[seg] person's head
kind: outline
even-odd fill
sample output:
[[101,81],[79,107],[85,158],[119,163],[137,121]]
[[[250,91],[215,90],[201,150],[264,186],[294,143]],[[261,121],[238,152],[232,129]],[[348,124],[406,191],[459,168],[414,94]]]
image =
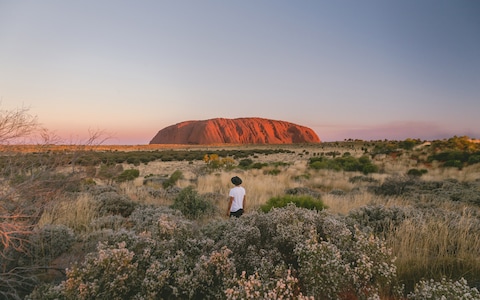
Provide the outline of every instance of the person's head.
[[242,180],[237,176],[235,176],[231,178],[231,182],[236,186],[238,186],[242,184]]

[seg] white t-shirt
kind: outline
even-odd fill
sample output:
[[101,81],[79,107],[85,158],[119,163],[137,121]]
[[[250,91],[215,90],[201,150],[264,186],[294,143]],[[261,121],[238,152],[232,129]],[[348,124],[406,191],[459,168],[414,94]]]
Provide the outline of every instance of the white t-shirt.
[[241,186],[236,186],[232,188],[231,187],[229,194],[230,197],[233,197],[233,201],[230,210],[231,212],[235,212],[239,210],[239,209],[243,209],[243,200],[246,193],[245,188]]

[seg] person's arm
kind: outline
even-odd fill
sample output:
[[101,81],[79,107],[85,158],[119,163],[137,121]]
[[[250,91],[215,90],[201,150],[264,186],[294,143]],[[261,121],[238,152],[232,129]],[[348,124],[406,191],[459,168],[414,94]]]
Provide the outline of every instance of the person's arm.
[[244,195],[243,202],[243,209],[245,213],[246,211],[246,195]]
[[229,203],[227,208],[227,212],[226,215],[229,216],[230,216],[230,212],[234,197],[230,196],[229,199]]

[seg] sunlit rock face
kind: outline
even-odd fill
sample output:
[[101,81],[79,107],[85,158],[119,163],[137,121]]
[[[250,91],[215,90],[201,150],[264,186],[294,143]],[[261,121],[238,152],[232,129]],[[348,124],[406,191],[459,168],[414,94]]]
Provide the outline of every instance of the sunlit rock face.
[[238,118],[234,119],[216,118],[215,119],[203,120],[187,121],[172,125],[160,130],[150,142],[150,144],[193,144],[197,145],[226,144],[284,144],[307,143],[319,143],[320,140],[316,133],[310,128],[288,122],[261,118]]

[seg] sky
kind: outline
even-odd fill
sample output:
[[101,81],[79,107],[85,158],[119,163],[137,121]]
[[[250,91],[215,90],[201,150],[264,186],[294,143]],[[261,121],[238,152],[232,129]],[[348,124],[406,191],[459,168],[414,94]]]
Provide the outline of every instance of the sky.
[[71,1],[55,0],[0,0],[0,110],[10,110],[23,107],[36,116],[41,124],[64,140],[83,139],[95,130],[109,134],[107,144],[148,144],[158,131],[168,126],[185,121],[218,118],[258,117],[295,123],[313,129],[322,141],[342,141],[349,138],[366,140],[415,138],[429,140],[461,136],[480,138],[480,2],[473,0],[404,0],[400,1],[316,0],[289,1],[279,0],[243,1],[195,0],[156,1],[96,0]]

